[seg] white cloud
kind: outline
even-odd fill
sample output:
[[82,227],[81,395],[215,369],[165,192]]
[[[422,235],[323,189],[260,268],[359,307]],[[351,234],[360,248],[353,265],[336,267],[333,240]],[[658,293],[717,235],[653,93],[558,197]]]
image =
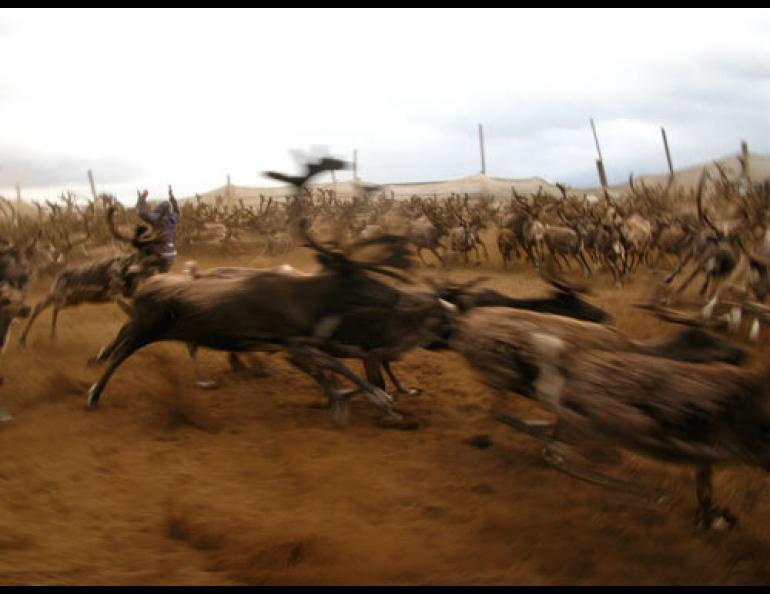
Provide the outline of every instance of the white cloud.
[[287,150],[319,144],[344,157],[359,149],[360,175],[375,181],[407,181],[458,177],[479,170],[476,123],[485,123],[488,173],[505,176],[539,175],[577,185],[594,183],[594,149],[587,118],[596,118],[609,175],[616,182],[629,174],[664,170],[659,125],[666,125],[677,166],[734,152],[744,137],[755,151],[770,152],[770,73],[769,12],[753,10],[559,11],[366,10],[129,11],[0,11],[0,193],[10,193],[17,181],[30,191],[53,194],[66,187],[86,191],[85,170],[92,167],[100,185],[131,201],[137,185],[161,193],[170,182],[180,195],[221,185],[229,172],[235,184],[265,183],[258,171],[294,167]]

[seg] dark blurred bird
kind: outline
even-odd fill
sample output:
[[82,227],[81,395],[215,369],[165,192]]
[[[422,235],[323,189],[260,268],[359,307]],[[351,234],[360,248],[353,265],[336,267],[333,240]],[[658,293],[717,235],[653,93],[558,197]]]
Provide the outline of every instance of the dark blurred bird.
[[299,189],[305,186],[311,178],[327,171],[334,171],[348,169],[348,163],[338,159],[329,157],[324,157],[314,162],[309,162],[305,164],[305,171],[304,175],[294,176],[272,171],[265,172],[264,175],[273,179],[287,183]]

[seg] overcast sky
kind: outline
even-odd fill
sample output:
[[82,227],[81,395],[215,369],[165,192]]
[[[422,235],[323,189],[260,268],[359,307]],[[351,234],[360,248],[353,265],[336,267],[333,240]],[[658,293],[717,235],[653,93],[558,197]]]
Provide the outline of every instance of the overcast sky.
[[659,173],[666,169],[659,128],[665,125],[677,168],[736,152],[743,138],[753,151],[770,153],[770,17],[768,10],[596,11],[312,10],[192,11],[0,10],[0,15],[0,194],[12,196],[17,182],[27,198],[48,197],[68,188],[87,194],[86,169],[93,169],[99,190],[114,191],[122,200],[133,200],[138,186],[162,196],[169,182],[180,196],[221,186],[229,172],[235,185],[267,185],[260,170],[295,168],[288,150],[320,146],[343,158],[358,148],[360,177],[375,182],[426,181],[455,178],[479,172],[477,122],[485,124],[487,174],[508,177],[540,176],[575,186],[596,185],[595,152],[588,119],[595,119],[611,184],[625,179],[629,173]]

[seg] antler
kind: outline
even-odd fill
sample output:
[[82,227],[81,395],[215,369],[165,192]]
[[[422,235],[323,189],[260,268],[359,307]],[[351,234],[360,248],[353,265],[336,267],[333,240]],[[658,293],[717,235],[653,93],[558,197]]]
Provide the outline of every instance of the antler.
[[720,233],[716,226],[711,221],[707,215],[702,203],[703,195],[708,175],[707,170],[704,168],[699,180],[696,192],[696,202],[698,217],[701,222],[705,222],[708,226],[718,234]]

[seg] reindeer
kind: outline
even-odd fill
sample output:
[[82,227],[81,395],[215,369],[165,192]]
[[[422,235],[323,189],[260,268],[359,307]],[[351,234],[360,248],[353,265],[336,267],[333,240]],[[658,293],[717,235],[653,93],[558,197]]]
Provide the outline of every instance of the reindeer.
[[620,229],[622,241],[624,242],[626,258],[624,264],[624,272],[629,274],[634,272],[636,268],[645,256],[652,243],[652,226],[650,222],[639,214],[634,213],[623,221]]
[[4,283],[13,288],[25,293],[30,279],[31,271],[31,261],[35,252],[35,244],[38,238],[34,238],[25,245],[11,244],[7,242],[3,245],[0,245],[0,283]]
[[[0,353],[4,353],[11,325],[15,319],[28,317],[30,313],[30,308],[22,303],[23,298],[17,288],[10,286],[6,281],[0,281]],[[10,414],[6,411],[4,406],[0,402],[0,422],[6,422],[12,420]],[[4,378],[0,375],[0,385],[2,385]]]
[[583,253],[583,243],[576,222],[567,218],[562,210],[567,202],[567,195],[564,186],[559,185],[563,195],[562,203],[555,206],[555,211],[564,226],[546,225],[543,234],[543,238],[552,260],[560,268],[559,256],[565,264],[570,268],[568,257],[574,257],[583,268],[585,275],[589,276],[591,271]]
[[529,260],[536,268],[540,267],[543,257],[545,226],[539,219],[541,210],[537,203],[537,196],[534,201],[536,206],[532,206],[512,188],[513,198],[518,205],[519,210],[518,214],[508,216],[504,222],[505,226],[513,231],[517,244],[523,248]]
[[[464,202],[460,203],[459,196],[456,200],[448,199],[446,205],[459,224],[449,230],[449,243],[451,251],[462,254],[466,265],[468,261],[468,252],[474,249],[476,257],[476,265],[480,265],[480,254],[477,246],[482,245],[487,261],[489,257],[487,249],[480,236],[480,231],[486,227],[478,212],[471,212],[468,203],[469,198],[466,193]],[[467,220],[463,214],[463,209],[469,215]]]
[[696,265],[692,272],[666,300],[666,304],[685,290],[698,274],[704,274],[704,281],[699,293],[706,296],[707,303],[703,310],[704,317],[709,318],[719,298],[723,282],[734,270],[744,249],[740,236],[740,228],[735,228],[725,232],[719,229],[712,221],[703,207],[702,201],[708,173],[704,170],[700,178],[696,193],[696,203],[698,219],[704,227],[698,234],[693,242],[691,252],[665,280],[665,284],[670,284],[686,263],[692,258],[696,258]]
[[518,259],[519,255],[516,243],[515,233],[510,228],[503,228],[498,230],[496,241],[503,261],[503,266],[506,270],[511,261],[511,254],[514,253]]
[[[669,336],[643,341],[632,340],[613,327],[538,312],[498,307],[483,307],[473,309],[455,318],[437,348],[449,348],[461,354],[480,375],[485,383],[502,392],[513,392],[524,397],[540,401],[540,392],[545,381],[538,366],[539,354],[532,340],[532,335],[543,334],[552,335],[564,343],[565,348],[579,356],[585,351],[626,354],[641,354],[660,361],[668,360],[700,363],[721,362],[737,365],[745,361],[748,355],[744,349],[697,329],[692,329]],[[515,420],[508,417],[499,417],[504,421],[548,443],[545,433],[546,429],[558,428],[558,423],[546,426],[541,423]],[[571,468],[550,456],[547,460],[561,469],[580,478],[608,484],[616,484],[612,479],[575,468]],[[623,372],[619,370],[613,372],[619,378],[624,377]]]
[[594,248],[597,262],[610,270],[613,276],[615,287],[619,289],[622,285],[623,273],[623,265],[626,259],[625,250],[614,209],[610,206],[603,216],[593,215],[594,221]]
[[114,222],[115,208],[109,208],[107,215],[107,220],[115,238],[132,246],[135,250],[127,255],[109,257],[101,261],[70,268],[65,270],[57,276],[46,298],[36,305],[19,340],[20,346],[25,347],[27,336],[35,320],[46,308],[53,306],[51,330],[51,339],[55,338],[57,320],[59,311],[63,308],[86,303],[101,303],[114,302],[128,313],[131,308],[121,299],[131,296],[141,281],[164,269],[165,263],[161,252],[163,247],[161,239],[156,234],[150,234],[147,225],[138,225],[135,229],[133,237],[124,236],[116,228]]
[[603,349],[572,351],[567,341],[547,331],[528,334],[537,379],[532,384],[532,396],[559,417],[557,435],[545,441],[556,456],[566,451],[570,443],[606,448],[619,447],[662,461],[695,467],[697,501],[696,526],[705,529],[721,529],[734,526],[738,519],[727,509],[714,504],[712,492],[712,466],[719,464],[751,464],[770,471],[770,372],[758,373],[719,363],[689,363],[663,359],[644,354]]
[[669,220],[663,219],[658,222],[658,226],[659,232],[653,236],[652,247],[656,249],[657,253],[655,258],[652,263],[653,268],[656,268],[661,258],[667,255],[674,255],[677,259],[677,264],[676,268],[681,268],[681,263],[685,253],[690,248],[696,233],[696,228],[687,217],[675,217]]
[[434,202],[428,207],[422,200],[419,205],[423,216],[410,224],[407,230],[406,235],[407,239],[416,247],[417,255],[425,266],[426,263],[421,253],[423,249],[427,249],[433,253],[441,264],[444,265],[444,258],[438,253],[437,248],[447,249],[441,244],[441,240],[448,232],[447,225],[439,214]]
[[[391,326],[397,317],[396,311],[382,312],[375,310],[367,313],[368,317],[359,313],[352,316],[343,314],[337,329],[329,336],[329,340],[336,340],[346,333],[353,333],[355,340],[364,340],[365,351],[336,348],[332,354],[344,358],[358,358],[362,360],[368,381],[378,387],[385,389],[385,384],[380,368],[386,373],[393,383],[397,393],[415,396],[422,391],[418,388],[407,388],[403,386],[391,368],[390,363],[396,360],[413,345],[410,341],[416,336],[414,324],[407,333],[393,333]],[[240,267],[219,267],[199,273],[194,262],[188,262],[184,272],[195,278],[241,278],[266,272],[294,276],[309,277],[311,273],[303,272],[287,264],[272,268],[261,269]],[[405,293],[401,300],[405,303],[411,302],[408,308],[416,307],[418,318],[435,305],[435,295],[420,291]],[[198,386],[207,389],[216,388],[216,382],[203,378],[196,361],[196,345],[188,344],[188,348],[193,364]],[[247,367],[240,361],[236,352],[229,352],[229,362],[232,370],[238,372],[246,371]],[[358,241],[354,246],[376,245],[381,237]],[[311,239],[313,248],[320,253],[333,253]],[[372,344],[379,341],[379,346],[376,354],[372,352]],[[257,364],[258,373],[263,373],[263,367]],[[384,328],[377,330],[384,323]],[[324,347],[328,352],[330,347]]]
[[[89,391],[89,407],[95,407],[107,382],[119,365],[139,348],[161,340],[178,340],[198,346],[233,352],[282,350],[288,353],[292,362],[315,379],[324,389],[336,420],[343,421],[347,418],[347,394],[333,387],[321,370],[327,370],[342,375],[358,386],[369,400],[384,412],[383,423],[401,422],[401,417],[392,408],[392,398],[380,388],[360,379],[332,355],[366,357],[368,351],[377,351],[377,342],[389,338],[384,328],[372,327],[373,318],[385,322],[392,316],[405,319],[396,335],[403,341],[420,335],[411,323],[407,324],[408,311],[398,317],[398,303],[403,299],[402,292],[373,278],[372,273],[400,277],[388,269],[391,265],[403,266],[403,243],[393,236],[372,240],[369,246],[384,248],[388,254],[380,260],[370,263],[357,262],[313,242],[323,269],[318,273],[305,276],[266,271],[229,278],[191,278],[185,275],[165,275],[147,280],[134,296],[131,319],[121,329],[117,337],[98,357],[98,363],[109,359],[109,364],[101,378]],[[426,310],[421,306],[415,314]]]

